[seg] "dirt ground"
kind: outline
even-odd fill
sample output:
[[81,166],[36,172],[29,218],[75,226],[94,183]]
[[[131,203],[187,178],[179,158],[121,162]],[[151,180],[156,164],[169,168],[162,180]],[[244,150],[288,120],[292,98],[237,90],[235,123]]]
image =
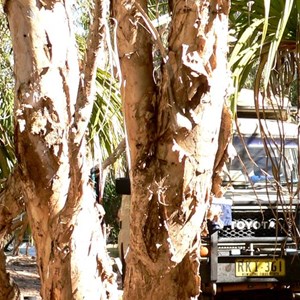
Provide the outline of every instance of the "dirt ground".
[[7,269],[12,277],[19,287],[24,300],[30,296],[35,296],[37,300],[42,300],[39,293],[40,287],[40,281],[37,269],[35,257],[24,255],[13,256],[7,255]]
[[[31,296],[35,296],[37,298],[34,300],[42,300],[39,293],[40,289],[40,281],[37,269],[36,260],[35,256],[33,256],[22,254],[15,256],[8,254],[6,264],[7,262],[7,269],[13,279],[19,287],[24,300]],[[122,295],[121,276],[118,269],[116,261],[118,255],[117,252],[117,245],[108,245],[108,251],[110,255],[113,260],[113,268],[117,275],[117,280],[120,294],[119,299],[122,299]]]

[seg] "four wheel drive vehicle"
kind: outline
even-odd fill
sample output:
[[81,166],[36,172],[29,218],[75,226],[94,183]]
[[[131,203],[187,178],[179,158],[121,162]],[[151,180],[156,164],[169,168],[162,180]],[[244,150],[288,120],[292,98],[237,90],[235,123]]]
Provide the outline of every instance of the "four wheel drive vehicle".
[[235,156],[226,165],[223,176],[223,180],[226,190],[223,198],[213,199],[212,204],[214,208],[218,207],[221,212],[219,218],[208,222],[209,234],[202,241],[202,246],[208,248],[208,253],[206,257],[202,257],[200,270],[202,282],[203,299],[214,299],[214,295],[232,291],[244,291],[264,289],[283,289],[287,287],[291,291],[300,289],[300,278],[299,233],[300,225],[298,181],[298,126],[289,122],[272,120],[240,119],[234,134],[232,143]]

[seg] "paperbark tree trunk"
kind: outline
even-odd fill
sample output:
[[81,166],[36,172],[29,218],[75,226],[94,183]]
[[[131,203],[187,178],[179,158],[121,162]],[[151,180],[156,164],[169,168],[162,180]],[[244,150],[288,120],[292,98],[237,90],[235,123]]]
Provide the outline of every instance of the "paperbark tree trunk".
[[[118,42],[123,81],[122,88],[122,95],[130,156],[131,170],[131,219],[130,250],[127,258],[124,299],[194,299],[200,294],[199,255],[201,226],[209,205],[215,157],[217,151],[222,111],[226,96],[227,82],[227,24],[229,9],[229,1],[171,1],[173,9],[168,51],[162,49],[159,39],[146,16],[147,1],[129,1],[114,1],[114,13],[119,23]],[[163,69],[161,83],[156,86],[153,80],[152,40],[156,41],[156,46],[161,50]]]
[[95,13],[86,58],[83,64],[83,68],[79,70],[77,52],[72,23],[71,3],[63,1],[43,1],[21,0],[15,1],[7,0],[4,7],[9,23],[13,43],[15,82],[15,146],[25,199],[26,208],[37,251],[37,260],[41,283],[41,295],[44,300],[99,299],[111,299],[116,296],[116,285],[109,257],[107,253],[103,222],[104,211],[101,205],[95,201],[94,192],[89,182],[89,170],[85,150],[85,132],[92,108],[94,96],[94,85],[98,48],[103,34],[101,25],[103,2],[95,0]]

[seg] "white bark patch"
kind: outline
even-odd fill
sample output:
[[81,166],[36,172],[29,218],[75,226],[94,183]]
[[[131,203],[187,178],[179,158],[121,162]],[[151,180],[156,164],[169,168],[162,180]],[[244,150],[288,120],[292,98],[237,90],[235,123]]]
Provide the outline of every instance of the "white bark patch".
[[206,77],[208,77],[208,75],[204,67],[204,64],[203,59],[202,59],[197,51],[189,52],[190,53],[187,52],[189,47],[189,45],[182,44],[182,62],[185,66],[189,67],[192,71],[190,74],[195,77],[198,77],[199,75],[203,75]]
[[183,114],[178,113],[176,114],[176,118],[177,126],[180,128],[185,128],[189,131],[192,130],[192,124],[189,119],[182,115]]
[[[70,36],[70,33],[68,29],[68,22],[64,7],[62,3],[56,2],[54,5],[52,10],[41,10],[41,19],[43,20],[45,31],[46,36],[48,40],[49,46],[51,53],[49,58],[51,61],[52,68],[59,66],[61,67],[65,65],[67,51],[70,40],[65,38]],[[55,19],[55,22],[52,21]]]
[[26,123],[24,119],[19,119],[18,122],[19,127],[19,131],[22,133],[25,129],[26,125]]
[[58,145],[62,144],[63,130],[63,126],[59,123],[55,114],[49,112],[47,108],[43,108],[45,109],[33,112],[32,116],[31,131],[32,134],[44,136],[45,141],[48,147],[53,147],[54,153],[57,156],[59,149]]
[[191,155],[189,152],[188,152],[183,148],[174,140],[173,141],[173,145],[172,149],[175,153],[176,150],[179,154],[179,162],[182,162],[183,157],[187,157]]
[[44,135],[46,132],[47,119],[45,118],[41,112],[42,111],[35,111],[37,112],[33,112],[31,129],[31,133],[34,134],[40,134]]
[[23,117],[23,109],[28,108],[32,108],[32,106],[31,105],[23,104],[25,105],[21,105],[22,109],[17,109],[16,112],[17,120],[19,127],[19,131],[22,132],[25,130],[26,126],[26,122],[24,118]]
[[194,123],[198,125],[199,124],[201,124],[201,113],[199,113],[195,110],[191,110],[193,109],[189,110],[189,112],[191,116],[193,119]]
[[48,146],[53,146],[55,151],[54,151],[56,155],[60,147],[55,147],[55,145],[59,145],[62,141],[62,137],[60,136],[58,132],[54,131],[51,131],[50,133],[45,136],[45,140]]

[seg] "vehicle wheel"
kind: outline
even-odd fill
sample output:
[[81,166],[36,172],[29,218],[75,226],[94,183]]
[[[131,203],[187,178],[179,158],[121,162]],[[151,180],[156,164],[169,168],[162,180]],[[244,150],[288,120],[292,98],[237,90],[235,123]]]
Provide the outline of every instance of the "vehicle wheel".
[[[202,291],[202,295],[203,295],[211,297],[215,296],[217,292],[217,284],[214,282],[211,283],[202,285],[201,287]],[[214,299],[212,298],[207,298],[210,299]]]
[[293,293],[293,298],[291,299],[295,299],[296,300],[296,299],[300,299],[300,293]]
[[214,300],[214,296],[209,294],[201,294],[198,299],[201,300]]

